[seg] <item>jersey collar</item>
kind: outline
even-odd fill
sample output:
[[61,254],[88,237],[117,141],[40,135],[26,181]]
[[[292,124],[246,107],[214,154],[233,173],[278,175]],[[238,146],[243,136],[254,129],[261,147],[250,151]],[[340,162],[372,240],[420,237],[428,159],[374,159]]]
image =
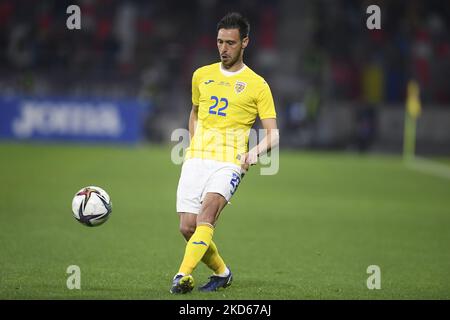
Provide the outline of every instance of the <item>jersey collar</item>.
[[219,69],[220,71],[223,75],[228,77],[236,75],[240,73],[245,70],[247,66],[244,64],[242,68],[236,71],[232,72],[233,71],[228,71],[222,68],[222,63],[219,63]]

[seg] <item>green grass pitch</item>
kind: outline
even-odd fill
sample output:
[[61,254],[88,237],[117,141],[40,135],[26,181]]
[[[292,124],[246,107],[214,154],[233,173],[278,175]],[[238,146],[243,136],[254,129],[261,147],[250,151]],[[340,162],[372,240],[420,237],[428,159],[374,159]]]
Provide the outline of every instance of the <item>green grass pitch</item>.
[[[241,184],[230,205],[222,212],[214,237],[222,255],[235,274],[233,285],[225,290],[207,294],[194,291],[189,295],[175,296],[169,294],[171,279],[181,262],[185,244],[178,230],[178,218],[175,212],[175,197],[180,168],[170,161],[170,147],[144,145],[139,147],[30,144],[1,143],[0,152],[0,299],[316,299],[450,299],[450,180],[412,171],[403,165],[400,157],[333,153],[320,153],[285,151],[281,153],[279,174],[272,176],[260,176],[256,167],[252,169]],[[71,216],[71,201],[75,192],[86,185],[97,185],[107,190],[113,201],[113,214],[104,225],[94,228],[84,227]],[[81,269],[81,290],[69,290],[66,285],[68,265],[78,265]],[[366,287],[369,265],[378,265],[381,270],[381,290],[371,290]],[[203,283],[211,273],[204,265],[199,265],[193,274],[197,285]]]

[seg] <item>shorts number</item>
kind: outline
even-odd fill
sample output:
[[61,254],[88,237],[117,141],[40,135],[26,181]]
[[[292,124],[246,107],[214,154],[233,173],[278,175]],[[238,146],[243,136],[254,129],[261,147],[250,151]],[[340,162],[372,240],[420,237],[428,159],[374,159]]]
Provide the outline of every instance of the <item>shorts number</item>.
[[232,180],[231,178],[230,184],[232,188],[230,191],[231,195],[233,195],[236,191],[241,180],[241,178],[238,174],[234,173],[233,172]]
[[[216,96],[211,96],[211,100],[214,100],[214,104],[213,105],[209,107],[209,114],[216,114],[220,116],[226,116],[226,113],[221,111],[224,111],[228,106],[228,100],[225,98],[220,98],[220,101],[219,98]],[[221,102],[225,103],[224,104],[224,106],[220,108],[219,108],[217,112],[214,110],[218,105]]]

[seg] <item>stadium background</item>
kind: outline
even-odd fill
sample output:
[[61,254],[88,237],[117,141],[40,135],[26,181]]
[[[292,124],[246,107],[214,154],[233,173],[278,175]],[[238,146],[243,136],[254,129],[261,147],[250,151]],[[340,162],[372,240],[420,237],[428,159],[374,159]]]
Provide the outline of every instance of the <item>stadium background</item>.
[[[275,97],[281,136],[280,172],[274,176],[259,176],[257,168],[251,172],[222,218],[216,236],[223,254],[236,272],[236,284],[213,299],[341,299],[450,298],[449,214],[450,138],[450,5],[444,1],[221,1],[209,0],[187,1],[20,1],[1,0],[0,5],[0,195],[0,224],[1,256],[0,299],[67,298],[172,299],[167,290],[184,248],[174,211],[175,191],[180,167],[170,162],[172,130],[187,127],[192,72],[199,66],[217,61],[215,38],[217,21],[228,11],[241,11],[251,22],[250,45],[245,54],[245,62],[268,81]],[[87,229],[72,219],[69,204],[74,193],[85,185],[99,185],[110,193],[115,208],[110,221],[99,228]],[[406,88],[411,78],[419,83],[422,111],[417,123],[417,153],[421,158],[405,163],[402,157]],[[66,268],[74,263],[82,269],[82,290],[68,290]],[[382,272],[382,290],[367,290],[368,265],[379,265]],[[380,5],[382,30],[367,30],[367,7],[372,4]],[[81,30],[68,30],[66,8],[73,3],[81,7]],[[201,283],[209,273],[201,266],[195,279]],[[194,293],[195,300],[212,298]]]

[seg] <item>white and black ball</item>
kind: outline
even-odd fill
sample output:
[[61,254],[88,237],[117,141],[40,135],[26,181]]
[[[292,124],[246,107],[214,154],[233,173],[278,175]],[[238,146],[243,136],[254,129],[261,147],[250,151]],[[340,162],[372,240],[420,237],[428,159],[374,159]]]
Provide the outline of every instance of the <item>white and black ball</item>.
[[88,186],[78,191],[75,195],[72,202],[72,211],[76,220],[87,226],[98,226],[107,221],[112,211],[112,205],[110,197],[106,191],[99,187],[95,186]]

